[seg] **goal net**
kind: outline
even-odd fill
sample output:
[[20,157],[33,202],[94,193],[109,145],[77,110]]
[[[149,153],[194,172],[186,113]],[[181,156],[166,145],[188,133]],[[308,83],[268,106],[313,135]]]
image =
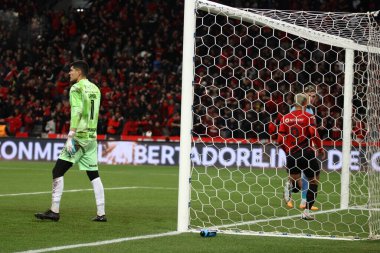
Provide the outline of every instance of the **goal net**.
[[[342,238],[377,238],[380,232],[380,151],[379,146],[380,108],[380,32],[375,13],[330,13],[293,11],[238,9],[202,0],[194,2],[187,1],[185,14],[181,146],[180,183],[178,229],[185,231],[198,231],[203,228],[216,229],[222,232],[295,236]],[[307,93],[311,96],[309,106],[316,118],[318,131],[327,155],[325,160],[319,159],[321,170],[314,214],[316,219],[312,221],[301,220],[302,193],[293,193],[294,208],[290,208],[284,203],[283,194],[288,175],[285,167],[286,155],[277,145],[278,126],[282,116],[290,112],[294,104],[294,96],[299,93]]]

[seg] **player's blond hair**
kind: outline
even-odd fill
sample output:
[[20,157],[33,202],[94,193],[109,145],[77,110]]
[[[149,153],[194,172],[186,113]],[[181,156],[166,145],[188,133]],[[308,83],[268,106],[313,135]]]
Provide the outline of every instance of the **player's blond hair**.
[[294,100],[295,106],[306,106],[307,104],[308,98],[305,94],[301,93],[295,95]]

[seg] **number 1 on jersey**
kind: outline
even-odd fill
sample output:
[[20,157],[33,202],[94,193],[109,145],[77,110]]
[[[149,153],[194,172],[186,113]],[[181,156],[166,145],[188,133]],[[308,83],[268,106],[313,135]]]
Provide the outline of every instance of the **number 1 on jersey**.
[[95,100],[91,99],[91,108],[90,119],[93,120],[94,118],[94,101]]

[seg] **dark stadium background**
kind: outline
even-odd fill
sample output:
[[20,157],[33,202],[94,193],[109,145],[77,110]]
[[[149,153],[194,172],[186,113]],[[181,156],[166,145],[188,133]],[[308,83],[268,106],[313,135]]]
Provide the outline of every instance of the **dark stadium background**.
[[[153,136],[178,136],[180,125],[182,39],[183,27],[183,1],[166,0],[124,1],[119,0],[101,1],[24,1],[0,0],[0,124],[6,124],[9,136],[30,137],[48,136],[47,134],[67,134],[69,125],[68,80],[64,67],[75,59],[86,59],[91,67],[90,75],[92,80],[99,85],[103,98],[101,108],[98,134],[117,139],[122,135],[143,135],[150,130]],[[375,0],[360,0],[352,1],[338,0],[315,1],[311,0],[299,1],[253,1],[226,0],[217,2],[232,6],[271,9],[281,9],[327,11],[362,12],[380,9],[380,2]],[[257,121],[257,131],[263,131],[261,124],[268,122],[269,116],[264,116]],[[259,94],[259,100],[265,100],[265,92]]]

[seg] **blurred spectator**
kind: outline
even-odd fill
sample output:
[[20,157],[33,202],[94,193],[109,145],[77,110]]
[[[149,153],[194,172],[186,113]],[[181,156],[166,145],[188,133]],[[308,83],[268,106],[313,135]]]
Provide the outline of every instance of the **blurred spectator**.
[[170,117],[167,123],[167,125],[169,132],[170,136],[179,136],[180,134],[180,116],[178,112],[176,112]]
[[9,133],[11,136],[15,136],[17,132],[19,132],[22,126],[22,115],[19,110],[19,109],[16,108],[14,111],[13,115],[5,119],[5,122],[7,122],[9,127]]
[[56,123],[54,119],[54,115],[52,115],[48,120],[46,123],[45,128],[45,132],[49,133],[47,134],[56,133]]
[[21,132],[31,133],[34,127],[35,120],[33,119],[32,114],[33,113],[32,110],[30,110],[24,115],[23,120],[23,131]]
[[353,119],[353,138],[355,141],[360,142],[364,141],[366,134],[366,130],[364,122],[356,119]]
[[119,135],[122,133],[123,127],[124,118],[121,116],[119,112],[115,113],[117,114],[111,116],[108,120],[107,125],[107,134],[112,135],[114,136]]

